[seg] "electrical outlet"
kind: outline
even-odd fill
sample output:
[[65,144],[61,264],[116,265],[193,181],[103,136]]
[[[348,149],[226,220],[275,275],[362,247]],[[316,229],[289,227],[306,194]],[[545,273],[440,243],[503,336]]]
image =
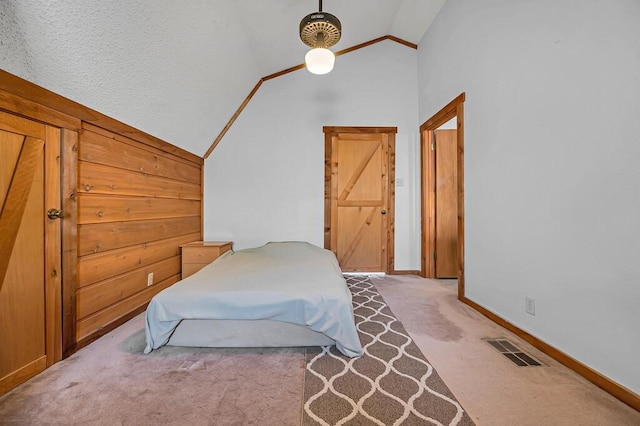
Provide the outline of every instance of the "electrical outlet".
[[148,274],[147,281],[147,286],[149,286],[153,285],[154,281],[154,273],[152,272]]
[[525,309],[528,314],[535,316],[535,299],[528,297],[526,297],[526,304]]

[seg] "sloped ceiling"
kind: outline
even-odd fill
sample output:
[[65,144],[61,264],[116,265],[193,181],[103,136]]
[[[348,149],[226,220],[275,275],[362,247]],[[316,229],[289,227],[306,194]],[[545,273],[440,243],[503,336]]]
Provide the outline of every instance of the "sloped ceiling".
[[[190,0],[180,2],[173,0],[61,0],[55,1],[29,0],[1,0],[0,5],[0,68],[17,75],[196,154],[202,156],[258,80],[262,77],[302,63],[307,47],[299,40],[298,25],[302,17],[317,10],[319,2],[310,0]],[[417,44],[446,0],[326,0],[322,9],[337,16],[343,24],[343,38],[332,50],[339,50],[389,34]]]

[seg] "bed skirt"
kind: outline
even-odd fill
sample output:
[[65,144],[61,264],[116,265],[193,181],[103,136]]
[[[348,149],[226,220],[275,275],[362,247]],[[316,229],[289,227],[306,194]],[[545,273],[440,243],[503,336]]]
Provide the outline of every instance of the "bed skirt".
[[207,347],[295,347],[335,345],[335,341],[322,333],[317,332],[305,326],[280,321],[266,320],[216,320],[196,319],[188,320],[184,319],[177,326],[167,344],[174,346]]

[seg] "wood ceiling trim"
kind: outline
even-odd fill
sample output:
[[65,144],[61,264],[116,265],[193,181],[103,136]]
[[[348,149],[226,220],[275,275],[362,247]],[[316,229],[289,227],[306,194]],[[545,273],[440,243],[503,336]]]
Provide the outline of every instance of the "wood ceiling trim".
[[[249,102],[257,92],[263,82],[300,70],[305,68],[305,64],[300,64],[283,70],[266,76],[259,79],[257,83],[227,123],[220,133],[215,139],[202,158],[207,159],[223,138],[237,119]],[[335,53],[335,57],[361,49],[386,40],[393,41],[413,49],[417,49],[417,44],[412,43],[397,37],[390,35],[387,35],[353,46],[346,48]]]
[[252,98],[258,90],[264,81],[262,77],[254,87],[236,111],[220,133],[213,142],[203,157],[204,159],[208,158],[218,144],[227,132]]

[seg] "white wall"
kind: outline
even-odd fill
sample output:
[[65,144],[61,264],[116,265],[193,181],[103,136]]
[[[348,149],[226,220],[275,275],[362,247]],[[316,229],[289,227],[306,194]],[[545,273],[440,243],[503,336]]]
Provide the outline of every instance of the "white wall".
[[235,3],[227,0],[192,1],[189,6],[172,0],[118,0],[102,1],[68,0],[47,1],[35,0],[0,0],[0,68],[199,155],[203,155],[236,106],[240,103],[262,74],[257,69],[249,40],[243,26],[234,24],[240,19]]
[[[640,331],[640,196],[640,119],[640,4],[637,0],[597,1],[548,1],[449,0],[419,45],[420,121],[427,119],[461,92],[466,92],[465,131],[466,296],[629,389],[640,394]],[[525,314],[525,296],[536,299],[536,316]]]
[[0,68],[1,68],[19,75],[28,80],[34,81],[34,72],[30,50],[28,48],[27,38],[25,32],[19,24],[20,19],[16,10],[16,5],[8,1],[6,2],[0,2],[0,41]]
[[419,206],[419,184],[417,100],[417,51],[391,41],[385,41],[337,58],[334,71],[327,75],[317,76],[301,70],[265,82],[205,164],[205,239],[233,239],[235,249],[261,245],[269,241],[304,240],[320,246],[324,245],[324,143],[323,126],[397,126],[396,151],[396,178],[404,179],[405,186],[396,188],[396,240],[395,249],[397,269],[419,269],[420,261]]

